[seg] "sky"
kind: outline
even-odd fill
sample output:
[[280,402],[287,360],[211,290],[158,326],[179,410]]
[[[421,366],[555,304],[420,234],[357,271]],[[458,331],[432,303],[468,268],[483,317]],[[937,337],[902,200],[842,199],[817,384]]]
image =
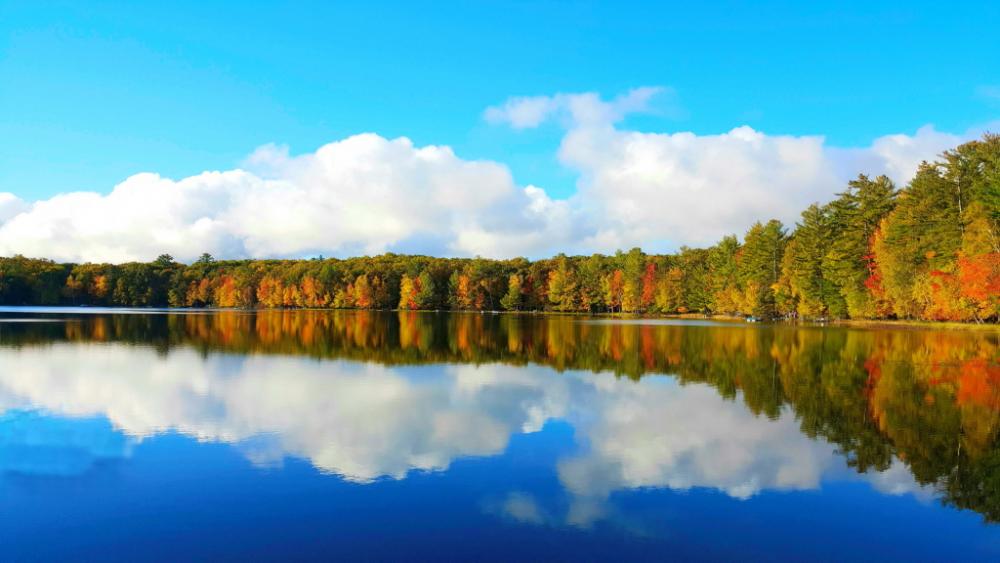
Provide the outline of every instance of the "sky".
[[653,252],[711,243],[727,233],[741,234],[755,220],[779,219],[791,227],[803,206],[828,199],[857,173],[886,174],[904,185],[920,162],[1000,124],[1000,3],[842,2],[434,2],[298,2],[46,3],[0,0],[0,255],[21,254],[76,261],[147,260],[165,251],[185,260],[207,252],[226,258],[340,256],[387,251],[499,257],[601,252],[638,245]]

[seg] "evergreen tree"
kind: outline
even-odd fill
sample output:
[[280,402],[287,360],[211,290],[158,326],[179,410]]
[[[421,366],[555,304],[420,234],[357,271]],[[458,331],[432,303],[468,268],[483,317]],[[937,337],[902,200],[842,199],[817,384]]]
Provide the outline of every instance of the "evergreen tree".
[[739,255],[736,276],[743,294],[741,312],[761,317],[770,318],[776,316],[774,288],[778,281],[786,240],[784,228],[778,220],[772,220],[764,225],[758,222],[753,225],[746,235]]
[[894,208],[897,192],[892,182],[885,176],[879,176],[873,180],[861,174],[857,179],[850,181],[847,188],[830,206],[831,212],[830,220],[837,234],[830,242],[829,249],[823,260],[822,269],[824,277],[839,287],[847,308],[847,313],[853,318],[873,318],[884,308],[865,283],[871,276],[874,268],[873,251],[875,236],[882,221]]
[[829,208],[813,204],[803,212],[794,235],[794,244],[790,244],[787,251],[792,253],[788,271],[790,287],[797,300],[797,313],[804,317],[846,316],[846,305],[836,284],[824,276],[823,265],[829,244],[838,234],[831,220]]
[[712,293],[711,300],[711,311],[718,313],[733,314],[739,312],[739,293],[737,271],[737,256],[740,250],[740,245],[735,235],[725,237],[708,251],[708,261],[710,285]]

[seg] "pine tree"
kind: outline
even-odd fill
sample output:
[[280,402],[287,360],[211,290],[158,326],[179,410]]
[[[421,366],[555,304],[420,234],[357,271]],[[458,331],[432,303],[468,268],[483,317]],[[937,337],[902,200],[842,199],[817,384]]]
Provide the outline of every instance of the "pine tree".
[[831,241],[822,265],[823,275],[837,285],[846,304],[848,314],[853,318],[871,318],[884,308],[865,282],[871,277],[874,268],[873,251],[875,236],[881,222],[894,209],[897,192],[892,182],[885,176],[880,176],[872,180],[863,174],[849,183],[846,191],[838,195],[838,199],[831,203],[831,223],[835,225],[836,236]]
[[765,225],[758,222],[753,225],[746,234],[737,265],[736,277],[742,292],[742,313],[768,318],[776,316],[774,288],[778,281],[786,240],[784,228],[778,220],[771,220]]
[[813,204],[803,212],[794,235],[794,242],[786,251],[793,253],[789,266],[790,286],[797,299],[797,310],[800,315],[806,317],[817,317],[828,316],[841,317],[846,316],[846,305],[836,284],[823,276],[823,264],[830,241],[836,237],[837,233],[831,221],[829,208]]

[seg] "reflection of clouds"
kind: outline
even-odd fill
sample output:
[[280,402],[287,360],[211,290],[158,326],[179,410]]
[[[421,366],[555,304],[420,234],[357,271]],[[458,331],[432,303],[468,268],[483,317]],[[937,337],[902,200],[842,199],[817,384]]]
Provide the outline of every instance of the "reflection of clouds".
[[37,412],[14,410],[0,414],[0,473],[9,472],[36,475],[69,476],[83,474],[99,461],[123,458],[130,454],[131,441],[117,432],[103,419],[69,419],[45,416]]
[[590,451],[583,456],[564,461],[560,466],[560,476],[571,490],[584,494],[606,494],[616,489],[661,486],[677,489],[708,487],[719,489],[734,497],[746,498],[763,489],[805,489],[817,487],[822,471],[832,456],[831,447],[811,440],[802,434],[792,416],[784,416],[775,421],[755,416],[737,403],[723,399],[713,389],[703,386],[678,386],[662,378],[648,378],[645,385],[624,385],[604,390],[594,408],[600,410],[585,431],[590,441]]
[[918,484],[912,474],[903,462],[894,458],[889,468],[881,472],[869,472],[856,477],[868,482],[875,490],[888,495],[911,495],[921,501],[926,502],[934,498],[936,492],[933,486]]
[[643,380],[641,385],[603,385],[582,432],[589,438],[589,451],[559,463],[559,477],[575,498],[568,515],[569,523],[585,525],[604,515],[604,498],[615,490],[648,487],[667,487],[680,490],[703,487],[720,490],[733,497],[745,499],[765,489],[796,490],[816,488],[824,471],[835,457],[831,446],[809,439],[800,432],[794,417],[787,413],[776,421],[755,416],[738,403],[721,398],[713,389],[702,385],[680,386],[665,377],[651,377]]
[[516,491],[508,494],[499,505],[499,511],[501,515],[522,523],[541,524],[547,523],[550,519],[533,496],[524,492]]
[[382,476],[403,477],[409,469],[443,470],[457,457],[498,454],[504,450],[511,434],[534,425],[559,409],[551,402],[561,394],[535,377],[526,377],[519,368],[496,366],[481,369],[474,367],[395,369],[369,364],[316,362],[299,358],[268,356],[212,356],[205,360],[190,349],[174,352],[164,362],[150,349],[113,346],[56,345],[51,347],[3,351],[4,372],[0,375],[0,404],[30,406],[67,416],[103,415],[128,435],[140,437],[171,429],[200,439],[238,443],[253,462],[270,465],[289,455],[307,458],[317,467],[362,483]]
[[[679,385],[668,377],[647,377],[636,383],[606,374],[556,373],[536,366],[470,365],[399,368],[348,362],[321,362],[296,357],[214,355],[204,358],[192,350],[176,350],[166,360],[147,347],[59,344],[48,348],[3,349],[0,379],[0,409],[40,408],[58,415],[80,417],[104,416],[124,434],[137,438],[172,429],[198,439],[234,443],[254,464],[277,465],[287,456],[307,458],[318,468],[361,483],[387,476],[400,479],[410,470],[442,470],[459,457],[502,454],[512,433],[538,431],[548,419],[565,419],[573,425],[581,450],[558,464],[558,477],[571,496],[567,522],[585,525],[605,515],[608,495],[617,490],[647,487],[712,488],[742,500],[765,490],[798,490],[816,488],[822,477],[839,465],[832,446],[804,437],[790,412],[774,420],[752,415],[740,402],[723,400],[712,388],[702,385]],[[524,493],[512,493],[497,510],[522,522],[553,522],[552,514]],[[918,490],[904,465],[897,463],[886,474],[866,476],[879,491],[895,493]]]

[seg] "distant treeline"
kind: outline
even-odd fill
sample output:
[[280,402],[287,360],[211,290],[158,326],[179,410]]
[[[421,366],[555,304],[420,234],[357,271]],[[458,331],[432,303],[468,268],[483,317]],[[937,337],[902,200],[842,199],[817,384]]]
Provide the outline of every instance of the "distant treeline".
[[672,255],[647,255],[637,248],[613,255],[559,256],[542,260],[451,259],[391,254],[347,259],[221,261],[207,255],[187,266],[165,255],[150,263],[100,264],[64,264],[22,257],[0,258],[0,304],[279,308],[435,309],[669,314],[693,313],[815,318],[893,318],[993,322],[1000,318],[1000,136],[988,135],[944,153],[940,161],[922,164],[912,181],[900,191],[887,177],[858,176],[832,202],[807,208],[791,232],[777,220],[754,224],[741,240],[730,235],[709,249],[684,248]]

